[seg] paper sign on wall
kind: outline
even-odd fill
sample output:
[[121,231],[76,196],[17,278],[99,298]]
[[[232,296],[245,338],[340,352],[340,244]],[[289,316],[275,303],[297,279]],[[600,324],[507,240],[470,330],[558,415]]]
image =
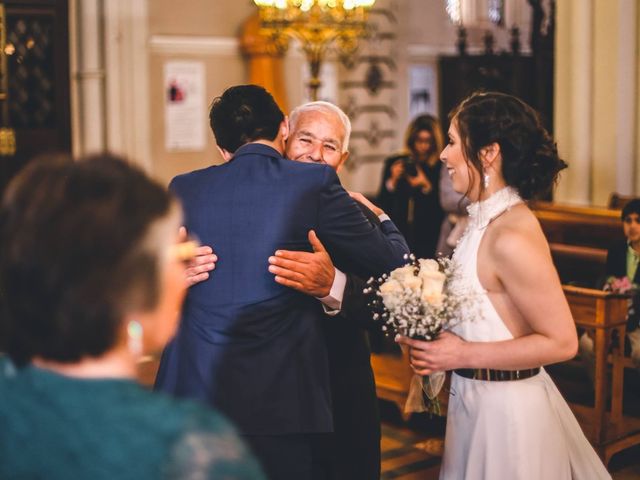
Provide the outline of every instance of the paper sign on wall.
[[207,119],[205,111],[205,71],[203,62],[172,61],[164,64],[165,140],[165,147],[167,151],[203,151],[206,146],[205,128],[207,124]]
[[419,115],[426,113],[437,116],[437,98],[438,94],[437,89],[436,72],[434,67],[430,65],[410,65],[409,70],[409,112],[410,118],[414,118]]

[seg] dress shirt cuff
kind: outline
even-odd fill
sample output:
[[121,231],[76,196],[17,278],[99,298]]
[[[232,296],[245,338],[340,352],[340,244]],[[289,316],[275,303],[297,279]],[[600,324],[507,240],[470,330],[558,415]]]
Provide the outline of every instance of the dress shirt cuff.
[[382,214],[378,216],[378,220],[379,219],[381,223],[385,221],[389,221],[391,220],[389,216],[385,213],[382,213]]
[[316,297],[322,303],[323,309],[327,315],[334,316],[338,314],[342,307],[342,303],[346,286],[346,275],[335,267],[335,272],[334,281],[331,287],[329,295],[321,298]]

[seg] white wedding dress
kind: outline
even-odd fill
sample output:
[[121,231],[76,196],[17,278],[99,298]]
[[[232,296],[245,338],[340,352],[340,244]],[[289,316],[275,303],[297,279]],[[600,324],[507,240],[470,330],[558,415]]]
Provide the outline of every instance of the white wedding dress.
[[[443,463],[440,475],[440,480],[584,480],[611,479],[604,466],[584,435],[576,419],[548,374],[542,368],[539,374],[523,380],[507,381],[488,381],[469,379],[453,373],[448,410]],[[460,275],[454,288],[470,290],[478,294],[478,301],[468,306],[479,311],[467,312],[463,316],[474,320],[460,323],[453,328],[454,333],[469,341],[499,341],[513,338],[491,303],[478,278],[477,271],[477,255],[479,246],[487,227],[491,220],[522,201],[514,189],[508,187],[469,207],[469,224],[452,257],[459,265]]]

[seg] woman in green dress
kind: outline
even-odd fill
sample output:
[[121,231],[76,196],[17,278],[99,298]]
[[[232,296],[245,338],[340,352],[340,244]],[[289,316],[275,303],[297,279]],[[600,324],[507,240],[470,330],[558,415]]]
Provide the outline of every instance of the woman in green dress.
[[264,479],[262,471],[225,418],[203,406],[149,392],[136,383],[136,363],[141,355],[159,351],[174,333],[186,287],[184,262],[195,252],[195,246],[177,235],[182,221],[180,207],[170,193],[124,161],[106,155],[77,162],[49,159],[28,165],[7,190],[0,211],[0,343],[7,356],[0,360],[0,478],[95,479]]

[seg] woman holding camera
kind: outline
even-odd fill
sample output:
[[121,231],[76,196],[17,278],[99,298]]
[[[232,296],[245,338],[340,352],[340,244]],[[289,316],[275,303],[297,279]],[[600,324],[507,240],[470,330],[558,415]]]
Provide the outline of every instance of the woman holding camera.
[[408,127],[405,142],[406,150],[385,160],[382,182],[378,199],[381,207],[391,218],[406,238],[413,253],[419,258],[427,258],[434,257],[444,213],[439,200],[439,181],[441,166],[439,154],[443,147],[443,137],[440,125],[437,119],[430,115],[422,115],[415,118]]

